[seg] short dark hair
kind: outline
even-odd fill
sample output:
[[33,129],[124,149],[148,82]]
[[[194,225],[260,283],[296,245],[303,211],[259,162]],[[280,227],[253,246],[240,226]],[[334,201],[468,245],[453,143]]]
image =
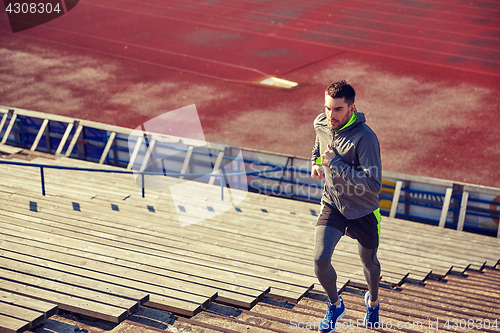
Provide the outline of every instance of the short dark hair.
[[335,82],[330,85],[325,91],[326,94],[333,98],[344,98],[344,101],[349,105],[353,104],[355,99],[355,91],[353,87],[348,83],[347,84],[346,80],[342,80],[342,81]]

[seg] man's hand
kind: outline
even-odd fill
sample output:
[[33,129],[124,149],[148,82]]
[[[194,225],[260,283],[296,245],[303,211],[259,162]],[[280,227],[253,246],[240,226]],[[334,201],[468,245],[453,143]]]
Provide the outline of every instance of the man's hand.
[[322,173],[321,166],[319,165],[313,165],[312,167],[311,176],[312,178],[321,180],[322,179],[324,178],[323,171]]
[[332,159],[336,156],[336,154],[332,148],[328,144],[328,149],[326,150],[325,151],[321,157],[321,161],[323,166],[328,167],[331,160]]

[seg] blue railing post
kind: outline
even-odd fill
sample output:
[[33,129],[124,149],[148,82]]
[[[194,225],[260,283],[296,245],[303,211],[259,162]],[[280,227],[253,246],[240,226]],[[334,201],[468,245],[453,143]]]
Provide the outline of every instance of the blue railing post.
[[144,173],[141,174],[142,178],[142,198],[145,198],[145,190],[144,177]]
[[223,188],[222,176],[220,177],[219,178],[219,179],[221,187],[221,201],[224,201]]
[[40,168],[41,178],[42,194],[44,197],[45,195],[45,189],[44,172],[42,165]]

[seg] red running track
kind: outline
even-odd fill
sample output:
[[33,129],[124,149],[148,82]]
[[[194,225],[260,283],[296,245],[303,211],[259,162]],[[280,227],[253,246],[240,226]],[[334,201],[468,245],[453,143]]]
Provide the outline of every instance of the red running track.
[[[493,1],[365,0],[342,1],[182,0],[81,0],[75,8],[58,19],[13,35],[5,13],[0,15],[0,93],[0,104],[66,115],[134,128],[155,115],[194,103],[197,107],[207,140],[232,142],[241,146],[308,157],[313,139],[311,123],[322,107],[322,91],[328,83],[337,78],[350,78],[358,91],[359,105],[367,114],[369,123],[377,132],[382,145],[384,169],[388,170],[500,186],[500,172],[496,161],[500,160],[500,133],[494,124],[499,123],[500,31],[500,3]],[[300,86],[290,91],[262,87],[255,84],[270,74],[298,82]]]
[[[500,5],[493,2],[481,2],[480,6],[419,1],[414,5],[405,5],[411,1],[334,1],[324,4],[318,1],[291,1],[285,8],[277,1],[258,3],[251,1],[176,1],[86,0],[79,3],[75,13],[21,33],[24,35],[83,49],[215,78],[245,82],[252,82],[268,75],[281,75],[297,68],[344,51],[349,51],[430,65],[435,65],[485,75],[500,76],[500,19]],[[5,32],[9,28],[4,16],[0,28]]]

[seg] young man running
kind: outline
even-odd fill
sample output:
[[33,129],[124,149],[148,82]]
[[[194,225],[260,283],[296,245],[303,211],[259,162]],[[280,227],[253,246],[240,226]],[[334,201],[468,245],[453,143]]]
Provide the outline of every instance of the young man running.
[[[337,291],[336,281],[337,275],[331,263],[332,254],[337,243],[344,234],[356,239],[365,277],[368,285],[368,291],[365,295],[367,311],[363,324],[369,328],[378,326],[379,314],[378,292],[380,272],[380,266],[377,256],[380,229],[379,194],[381,187],[381,169],[380,146],[376,135],[365,123],[365,115],[356,111],[354,103],[355,91],[345,80],[331,84],[325,91],[325,112],[317,116],[314,122],[316,139],[312,154],[312,178],[325,179],[325,185],[321,202],[321,212],[315,227],[315,249],[314,256],[315,274],[330,299],[325,315],[318,332],[328,333],[334,331],[337,321],[345,315],[345,306]],[[322,165],[325,169],[325,173],[322,172]]]

